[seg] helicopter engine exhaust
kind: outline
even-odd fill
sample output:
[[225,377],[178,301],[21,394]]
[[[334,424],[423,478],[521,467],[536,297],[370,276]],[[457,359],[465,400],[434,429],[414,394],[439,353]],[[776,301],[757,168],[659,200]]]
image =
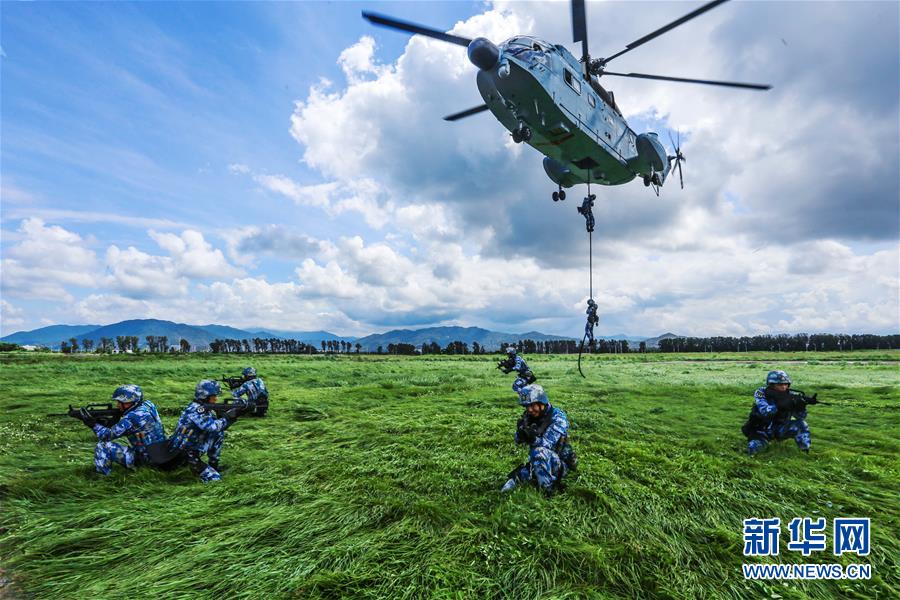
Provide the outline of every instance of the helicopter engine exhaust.
[[500,51],[497,45],[496,45],[486,38],[480,37],[471,41],[467,48],[468,59],[481,70],[488,70],[494,67],[498,63],[500,55]]
[[649,132],[636,136],[637,156],[628,161],[630,167],[647,181],[651,180],[659,186],[663,183],[670,170],[670,161],[668,161],[666,150],[658,139],[657,133]]

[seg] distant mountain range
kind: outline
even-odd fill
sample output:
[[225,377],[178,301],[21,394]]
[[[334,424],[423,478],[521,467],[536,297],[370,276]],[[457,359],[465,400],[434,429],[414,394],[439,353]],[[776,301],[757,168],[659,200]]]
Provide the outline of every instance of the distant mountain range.
[[[18,332],[2,337],[0,341],[22,345],[45,346],[56,349],[62,341],[74,338],[80,343],[86,339],[93,340],[96,346],[103,337],[114,340],[119,336],[138,336],[141,348],[146,346],[146,336],[167,336],[169,345],[178,346],[180,339],[186,339],[194,349],[206,349],[214,339],[238,339],[269,338],[293,339],[318,346],[324,341],[332,340],[359,343],[363,351],[376,351],[380,345],[386,352],[388,344],[410,344],[417,346],[428,343],[437,343],[443,347],[454,340],[471,344],[475,342],[489,350],[497,350],[502,343],[528,339],[539,341],[574,339],[570,337],[546,334],[534,331],[519,333],[498,332],[476,327],[436,327],[414,330],[401,329],[360,337],[342,336],[326,331],[294,331],[258,329],[240,329],[223,325],[192,325],[156,319],[125,320],[111,325],[55,325],[24,332]],[[655,347],[660,339],[678,337],[668,333],[654,338],[643,338],[625,335],[599,336],[608,339],[626,339],[635,345],[641,341],[646,341],[648,347]]]
[[386,351],[388,344],[395,344],[404,343],[416,346],[428,343],[436,343],[443,347],[454,341],[460,341],[470,345],[475,342],[489,350],[499,349],[502,343],[528,339],[536,341],[559,340],[574,339],[566,336],[549,335],[534,331],[523,333],[510,333],[496,332],[476,327],[468,327],[449,326],[427,328],[415,330],[394,330],[379,334],[374,334],[360,338],[355,342],[361,344],[363,351],[376,351],[379,345]]
[[124,321],[104,326],[96,325],[56,325],[23,332],[19,332],[0,338],[0,341],[24,345],[45,346],[56,349],[64,341],[75,338],[80,345],[83,340],[90,339],[97,345],[102,337],[110,338],[115,342],[116,336],[138,336],[141,348],[146,346],[146,336],[167,336],[169,345],[178,346],[180,339],[186,339],[194,349],[207,349],[210,342],[216,339],[237,339],[270,338],[293,339],[307,343],[319,345],[322,340],[337,340],[352,342],[357,338],[350,336],[341,336],[325,331],[271,331],[260,329],[245,330],[222,325],[191,325],[156,319],[137,319]]

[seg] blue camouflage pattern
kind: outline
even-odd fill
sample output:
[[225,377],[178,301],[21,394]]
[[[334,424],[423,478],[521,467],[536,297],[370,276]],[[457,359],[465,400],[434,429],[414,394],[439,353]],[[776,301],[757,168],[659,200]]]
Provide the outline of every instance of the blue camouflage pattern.
[[521,397],[521,392],[528,384],[527,375],[530,370],[525,360],[520,355],[515,355],[515,362],[513,366],[509,371],[510,372],[515,371],[518,376],[512,384],[512,390]]
[[[118,423],[111,427],[95,424],[92,428],[99,441],[95,447],[94,461],[97,472],[107,475],[111,472],[112,462],[128,467],[149,463],[146,447],[166,440],[165,430],[155,406],[150,400],[145,400],[125,413]],[[111,441],[125,436],[131,446],[126,446]]]
[[241,396],[246,395],[249,402],[267,402],[269,396],[264,382],[262,378],[256,377],[256,378],[246,382],[237,389],[231,392],[234,399],[241,399]]
[[[169,443],[170,451],[196,456],[206,454],[210,462],[217,463],[219,459],[225,436],[225,431],[230,423],[226,418],[217,419],[214,414],[197,402],[191,402],[185,409],[180,417]],[[216,469],[211,466],[206,466],[198,475],[203,482],[222,479],[220,475]]]
[[[543,435],[535,439],[529,446],[529,456],[528,463],[522,466],[512,475],[518,483],[532,481],[545,491],[550,491],[568,471],[559,454],[562,442],[568,435],[569,423],[565,412],[549,404],[545,410],[551,411],[551,423]],[[514,436],[517,444],[528,442],[520,439],[518,430]]]
[[760,423],[755,426],[748,442],[747,451],[750,455],[756,454],[765,448],[770,441],[793,438],[800,450],[809,450],[811,443],[811,436],[809,428],[806,422],[807,412],[805,408],[791,411],[786,414],[779,410],[775,402],[766,398],[766,387],[759,387],[754,394],[754,404],[751,410],[751,420],[758,419]]
[[549,400],[543,387],[538,384],[533,384],[523,387],[519,395],[520,399],[519,403],[524,406],[535,403],[545,404],[549,406]]
[[767,385],[776,384],[792,384],[791,380],[786,372],[782,370],[773,370],[768,373],[766,380]]
[[201,380],[197,385],[195,389],[195,400],[200,401],[207,401],[209,397],[214,395],[217,396],[221,393],[221,388],[218,382],[213,380]]
[[140,402],[143,398],[142,388],[140,386],[133,384],[127,384],[120,386],[113,392],[112,399],[115,401],[122,403],[129,403]]
[[590,345],[595,344],[594,329],[599,320],[597,313],[598,307],[597,303],[592,299],[588,299],[588,306],[586,310],[586,321],[584,333],[584,337],[588,344]]

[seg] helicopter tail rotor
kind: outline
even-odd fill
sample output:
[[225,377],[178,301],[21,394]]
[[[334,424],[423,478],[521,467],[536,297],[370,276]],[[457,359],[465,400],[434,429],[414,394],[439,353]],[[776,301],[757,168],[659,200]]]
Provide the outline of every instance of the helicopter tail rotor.
[[671,132],[669,132],[669,139],[675,151],[675,155],[668,157],[669,161],[676,161],[672,169],[677,168],[679,176],[680,186],[682,190],[684,188],[681,162],[686,162],[686,158],[681,151],[680,142],[680,132],[676,132],[676,139],[672,138]]

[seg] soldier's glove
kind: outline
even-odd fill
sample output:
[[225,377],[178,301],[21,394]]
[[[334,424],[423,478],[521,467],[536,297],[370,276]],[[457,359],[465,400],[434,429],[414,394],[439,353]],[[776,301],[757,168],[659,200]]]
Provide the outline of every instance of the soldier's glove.
[[235,407],[230,409],[225,413],[224,417],[230,425],[237,420],[239,416],[243,414],[245,407],[241,406],[239,407]]
[[79,412],[79,418],[87,427],[92,429],[97,424],[97,420],[83,407]]

